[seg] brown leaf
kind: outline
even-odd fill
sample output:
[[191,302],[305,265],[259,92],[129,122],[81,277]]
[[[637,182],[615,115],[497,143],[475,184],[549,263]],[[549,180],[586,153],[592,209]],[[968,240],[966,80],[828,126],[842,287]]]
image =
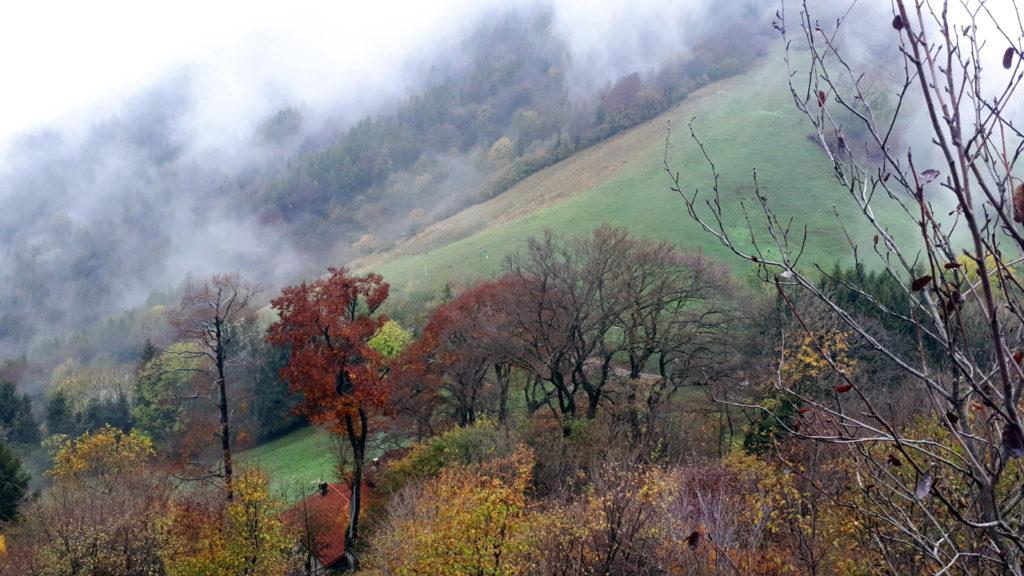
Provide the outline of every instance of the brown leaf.
[[960,308],[964,301],[959,289],[957,285],[947,281],[939,290],[940,294],[944,297],[944,307],[947,313],[950,313]]
[[1003,429],[1002,436],[1002,450],[1004,458],[1009,459],[1019,458],[1024,455],[1024,435],[1019,425],[1014,423],[1010,423]]
[[899,31],[903,29],[904,25],[901,15],[896,15],[892,22],[892,26],[895,30]]
[[824,105],[826,101],[826,95],[824,91],[819,90],[817,94],[818,104],[820,106],[824,106]]
[[1021,183],[1014,188],[1012,199],[1014,212],[1013,217],[1015,222],[1024,223],[1024,183]]
[[799,408],[798,411],[800,414],[804,414],[809,413],[812,409],[809,407],[805,406]]
[[971,406],[972,404],[972,408],[976,411],[979,412],[984,410],[984,405],[976,401],[972,401]]
[[961,267],[961,264],[958,262],[947,262],[944,264],[944,268],[948,270],[951,269],[955,269]]
[[1010,69],[1012,65],[1013,57],[1015,51],[1013,47],[1008,47],[1005,51],[1003,55],[1002,62],[1004,69]]
[[879,237],[876,233],[873,238],[874,245],[878,246],[877,245],[879,240]]
[[962,304],[962,300],[956,299],[951,298],[944,301],[944,309],[947,315],[952,313],[960,308]]
[[911,285],[911,290],[915,292],[921,291],[923,289],[932,281],[932,275],[925,275],[914,280]]
[[845,383],[843,384],[838,384],[833,387],[834,391],[838,393],[845,393],[850,391],[854,386],[850,383]]
[[1018,349],[1018,350],[1014,351],[1012,357],[1014,362],[1018,364],[1019,365],[1024,357],[1024,351],[1022,351]]

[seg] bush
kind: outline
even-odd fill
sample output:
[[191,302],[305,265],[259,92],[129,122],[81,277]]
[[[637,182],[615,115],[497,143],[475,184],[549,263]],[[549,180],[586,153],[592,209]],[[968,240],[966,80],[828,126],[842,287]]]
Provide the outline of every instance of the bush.
[[407,456],[386,466],[378,485],[384,493],[392,494],[412,482],[436,477],[445,467],[458,464],[463,465],[480,464],[508,454],[511,448],[504,434],[491,419],[481,418],[472,426],[452,429],[413,446]]

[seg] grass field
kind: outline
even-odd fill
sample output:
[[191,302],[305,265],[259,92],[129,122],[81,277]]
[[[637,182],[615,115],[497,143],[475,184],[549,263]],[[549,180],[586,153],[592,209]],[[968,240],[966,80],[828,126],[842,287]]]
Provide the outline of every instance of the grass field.
[[[242,452],[238,456],[238,463],[257,466],[269,475],[271,492],[277,497],[288,503],[293,503],[310,494],[320,482],[332,482],[338,479],[335,451],[330,435],[323,429],[311,425],[294,431],[279,438]],[[368,460],[381,455],[381,449],[368,442],[367,455]]]
[[685,190],[710,190],[711,174],[698,148],[692,143],[686,124],[690,119],[721,174],[720,187],[727,221],[734,236],[747,237],[739,201],[752,199],[752,172],[756,169],[760,186],[782,219],[792,217],[795,230],[807,225],[809,240],[803,262],[809,268],[814,262],[829,268],[836,261],[851,262],[850,251],[832,208],[836,206],[857,243],[867,245],[874,233],[858,215],[851,199],[836,182],[822,150],[807,137],[811,129],[794,108],[776,54],[749,73],[709,85],[660,116],[536,174],[500,196],[439,223],[385,255],[357,263],[357,267],[382,272],[398,294],[435,290],[446,282],[465,282],[497,273],[506,254],[546,228],[561,234],[583,234],[606,222],[626,226],[639,235],[671,241],[686,249],[702,250],[733,265],[737,263],[717,240],[704,232],[687,215],[681,199],[668,190],[669,180],[662,167],[667,123],[673,124],[669,161],[681,174]]
[[336,459],[333,453],[330,437],[324,430],[314,427],[305,427],[279,438],[240,453],[238,459],[240,463],[258,466],[270,476],[272,494],[288,502],[294,502],[311,493],[316,483],[323,481],[331,482],[337,479]]

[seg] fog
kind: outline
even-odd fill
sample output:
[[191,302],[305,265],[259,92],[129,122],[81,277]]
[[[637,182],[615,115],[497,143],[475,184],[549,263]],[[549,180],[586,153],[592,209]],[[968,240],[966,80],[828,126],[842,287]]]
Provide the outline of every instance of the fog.
[[[458,67],[465,58],[464,43],[476,31],[511,14],[550,14],[550,33],[567,54],[563,67],[569,99],[582,99],[631,72],[647,73],[738,21],[766,29],[779,3],[767,0],[676,0],[514,0],[340,3],[334,2],[244,2],[206,3],[189,0],[159,9],[137,3],[110,0],[84,5],[57,6],[50,2],[26,3],[8,9],[0,25],[0,64],[8,88],[0,92],[0,358],[22,353],[46,338],[84,329],[111,314],[146,304],[156,291],[172,290],[187,279],[235,269],[270,288],[312,274],[350,258],[348,242],[313,253],[290,236],[280,223],[261,217],[259,207],[239,201],[239,192],[287,165],[298,152],[321,149],[362,117],[388,111]],[[826,29],[839,17],[847,17],[842,43],[856,65],[868,68],[895,60],[889,3],[821,2],[809,3]],[[479,192],[485,180],[472,156],[443,153],[434,160],[449,176],[422,211],[429,220],[453,212]],[[297,111],[295,130],[271,142],[259,136],[269,117],[282,110]],[[381,235],[400,236],[414,224],[399,217],[380,223]],[[918,115],[909,124],[908,143],[928,127]],[[407,173],[391,185],[398,190],[423,184]],[[987,4],[997,17],[1013,10],[1009,0]],[[996,46],[1006,43],[995,29],[983,27],[983,37]],[[788,2],[787,23],[795,35],[797,5]]]
[[[185,1],[159,9],[140,3],[112,1],[66,6],[47,2],[22,4],[7,10],[0,26],[0,67],[6,74],[0,98],[0,357],[22,353],[41,339],[82,329],[110,314],[144,304],[151,294],[212,273],[236,270],[270,287],[318,272],[329,264],[294,246],[275,224],[260,221],[250,206],[239,206],[229,193],[285,164],[298,147],[318,145],[364,116],[385,110],[425,86],[442,67],[458,62],[460,42],[476,28],[509,12],[552,12],[552,31],[569,50],[566,73],[572,96],[582,96],[630,72],[650,70],[729,18],[760,16],[770,3],[738,2],[728,10],[700,2],[618,1],[514,2],[450,0],[421,3],[386,1],[367,3],[308,2],[276,3]],[[271,146],[255,137],[262,121],[287,106],[302,111],[299,133]],[[450,160],[461,189],[475,185],[463,159]]]

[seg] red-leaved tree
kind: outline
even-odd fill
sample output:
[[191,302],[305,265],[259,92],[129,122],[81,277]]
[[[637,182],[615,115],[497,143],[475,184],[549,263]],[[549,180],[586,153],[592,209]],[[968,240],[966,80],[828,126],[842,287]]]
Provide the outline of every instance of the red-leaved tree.
[[358,532],[362,480],[368,436],[373,422],[389,405],[390,387],[385,368],[385,360],[367,344],[387,319],[376,313],[388,297],[389,286],[379,274],[352,275],[346,268],[329,268],[328,275],[311,282],[285,288],[272,303],[280,318],[268,329],[267,340],[273,344],[290,348],[290,360],[280,373],[294,392],[302,394],[301,408],[310,420],[328,427],[332,432],[346,438],[352,450],[353,464],[349,510],[350,519],[345,538],[346,558],[350,568],[357,568],[357,559],[353,551]]
[[515,357],[517,342],[509,333],[507,296],[511,288],[510,277],[481,283],[461,293],[453,300],[443,304],[436,309],[424,329],[421,340],[426,344],[432,357],[434,370],[444,379],[443,386],[448,393],[442,396],[450,404],[455,418],[461,427],[475,423],[480,408],[481,396],[488,386],[488,375],[492,376],[498,397],[497,419],[503,423],[507,416],[508,391],[511,372],[511,358]]

